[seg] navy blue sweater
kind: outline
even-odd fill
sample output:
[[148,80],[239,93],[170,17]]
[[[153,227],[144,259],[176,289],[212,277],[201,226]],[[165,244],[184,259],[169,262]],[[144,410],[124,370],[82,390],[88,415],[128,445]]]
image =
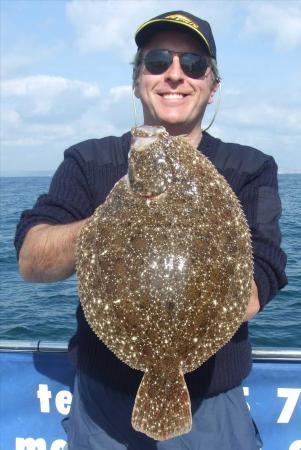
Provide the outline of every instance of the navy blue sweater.
[[[278,223],[281,212],[281,205],[278,193],[277,176],[277,167],[273,158],[255,149],[237,144],[226,144],[205,132],[198,150],[206,155],[226,179],[240,200],[251,230],[254,261],[254,278],[258,289],[261,308],[288,282],[284,273],[286,257],[280,246],[281,236]],[[20,221],[17,227],[15,242],[18,255],[25,235],[32,226],[43,223],[52,224],[64,224],[73,222],[90,216],[99,205],[105,201],[107,195],[117,181],[126,174],[130,144],[130,132],[120,137],[109,137],[85,141],[66,150],[63,161],[53,177],[48,194],[40,196],[33,208],[22,213]],[[221,349],[196,371],[185,375],[190,393],[193,398],[214,395],[238,385],[248,375],[251,368],[251,349],[248,337],[248,324],[243,323],[230,342]],[[77,310],[77,331],[69,346],[76,349],[80,368],[100,381],[135,396],[143,373],[130,368],[116,358],[93,333],[86,321],[80,305]]]

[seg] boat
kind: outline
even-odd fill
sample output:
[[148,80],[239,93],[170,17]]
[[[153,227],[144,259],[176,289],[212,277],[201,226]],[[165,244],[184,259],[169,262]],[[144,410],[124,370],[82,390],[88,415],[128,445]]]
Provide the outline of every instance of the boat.
[[[0,341],[0,450],[63,450],[66,443],[66,437],[61,424],[62,419],[69,413],[72,399],[72,388],[75,372],[75,367],[68,357],[66,342],[31,341]],[[243,385],[245,397],[254,419],[257,424],[264,442],[263,450],[301,450],[301,349],[254,348],[253,353],[253,370]]]

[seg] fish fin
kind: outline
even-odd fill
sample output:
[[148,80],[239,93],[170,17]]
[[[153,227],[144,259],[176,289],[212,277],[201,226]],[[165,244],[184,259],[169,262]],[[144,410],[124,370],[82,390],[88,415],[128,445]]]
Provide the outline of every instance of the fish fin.
[[191,406],[189,394],[182,370],[176,372],[163,374],[153,368],[145,372],[137,393],[134,407],[132,415],[132,425],[135,430],[139,431],[156,440],[163,440],[170,439],[190,431],[192,425]]

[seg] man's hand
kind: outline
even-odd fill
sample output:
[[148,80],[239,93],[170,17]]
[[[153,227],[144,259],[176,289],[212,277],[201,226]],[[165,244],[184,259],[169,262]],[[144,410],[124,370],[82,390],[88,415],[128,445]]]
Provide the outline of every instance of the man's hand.
[[75,251],[76,241],[81,229],[87,220],[85,219],[80,221],[64,225],[58,225],[40,224],[33,227],[28,231],[20,251],[19,258],[19,266],[20,272],[24,279],[31,282],[53,282],[62,280],[67,278],[73,274],[75,269]]
[[258,295],[258,290],[254,280],[252,282],[251,294],[249,302],[245,316],[243,320],[244,322],[250,320],[256,315],[260,308],[260,305]]

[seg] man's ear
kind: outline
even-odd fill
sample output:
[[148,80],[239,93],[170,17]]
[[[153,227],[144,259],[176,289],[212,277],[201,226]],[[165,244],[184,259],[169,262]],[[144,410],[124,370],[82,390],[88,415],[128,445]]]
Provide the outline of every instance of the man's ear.
[[208,104],[214,103],[213,102],[213,101],[215,94],[218,90],[220,87],[221,82],[216,82],[213,86],[211,90],[210,96],[208,100]]

